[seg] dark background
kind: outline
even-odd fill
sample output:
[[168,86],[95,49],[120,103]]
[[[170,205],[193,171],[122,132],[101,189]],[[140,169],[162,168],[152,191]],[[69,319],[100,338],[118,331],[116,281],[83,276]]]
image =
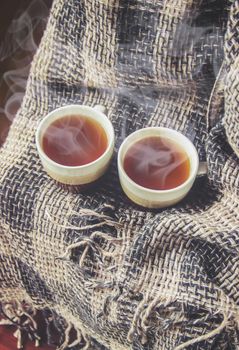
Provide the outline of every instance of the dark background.
[[[4,46],[10,45],[8,37],[8,31],[9,27],[14,19],[18,18],[22,13],[24,13],[32,2],[32,0],[5,0],[0,2],[0,146],[3,144],[6,138],[11,122],[3,111],[6,102],[12,93],[9,89],[3,78],[3,73],[19,67],[14,66],[12,60],[13,55],[17,54],[19,56],[29,55],[29,63],[34,55],[32,54],[21,52],[21,47],[11,55],[4,60],[2,59],[1,55],[4,50]],[[34,38],[37,45],[39,44],[42,35],[44,30],[42,25],[41,28],[37,28],[36,33],[34,33]],[[52,4],[52,0],[35,0],[42,3],[44,2],[49,10]],[[16,112],[19,107],[20,103],[16,107]]]

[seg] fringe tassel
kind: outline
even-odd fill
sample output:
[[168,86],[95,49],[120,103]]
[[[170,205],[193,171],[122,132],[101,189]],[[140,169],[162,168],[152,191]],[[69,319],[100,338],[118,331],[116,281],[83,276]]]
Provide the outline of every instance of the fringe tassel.
[[[89,349],[91,344],[89,336],[82,330],[81,331],[78,327],[77,330],[72,323],[70,322],[69,321],[65,330],[65,339],[62,345],[61,345],[56,349],[59,350],[64,350],[68,348],[71,348],[77,345],[81,345],[80,344],[83,340],[84,342],[85,343],[81,349],[84,350],[85,350]],[[70,341],[70,334],[73,329],[75,329],[76,331],[76,338],[71,344]]]
[[74,326],[70,323],[69,322],[65,330],[65,339],[62,345],[58,347],[57,346],[57,350],[65,350],[67,348],[70,341],[70,334],[71,330],[73,327]]
[[[14,333],[14,335],[17,339],[17,349],[21,349],[23,346],[22,336],[23,332],[27,334],[28,338],[35,341],[35,347],[39,347],[40,343],[40,337],[37,333],[37,324],[32,315],[35,316],[36,312],[33,308],[26,304],[22,304],[19,302],[14,302],[10,303],[5,303],[4,305],[0,304],[0,314],[2,314],[4,318],[0,323],[0,325],[9,325],[16,326],[17,330]],[[23,316],[27,319],[22,320]]]
[[[81,247],[85,247],[80,258],[79,263],[80,267],[82,268],[87,255],[90,249],[94,252],[96,257],[101,265],[103,262],[103,257],[107,257],[112,258],[116,257],[120,254],[115,251],[112,252],[103,250],[100,246],[95,240],[98,239],[103,239],[109,243],[115,246],[123,242],[122,238],[113,237],[104,232],[96,230],[89,235],[91,236],[86,236],[80,237],[78,241],[70,244],[66,249],[64,253],[60,256],[56,257],[56,259],[65,260],[69,260],[71,255],[72,250]],[[100,227],[107,226],[114,227],[117,231],[122,225],[122,224],[114,220],[108,215],[94,211],[90,209],[85,208],[81,208],[78,212],[74,211],[69,201],[68,202],[68,211],[66,217],[68,218],[72,216],[72,215],[85,216],[101,219],[102,221],[93,224],[87,225],[80,227],[76,225],[72,225],[65,222],[60,224],[61,219],[51,214],[46,210],[46,214],[50,222],[56,225],[65,229],[70,229],[79,231],[94,230]],[[102,209],[114,209],[111,205],[104,204]]]
[[174,350],[180,350],[184,349],[190,345],[206,340],[218,334],[227,326],[228,322],[229,319],[231,315],[227,317],[224,313],[224,318],[222,322],[218,327],[206,334],[200,336],[196,338],[190,340],[176,347]]
[[69,260],[71,255],[72,250],[81,247],[85,247],[80,258],[79,263],[80,267],[82,268],[87,255],[88,254],[90,248],[95,254],[95,256],[98,260],[101,265],[103,262],[103,258],[109,257],[114,258],[118,257],[120,253],[116,250],[112,252],[103,250],[100,245],[94,240],[98,238],[106,240],[107,241],[114,246],[121,244],[123,240],[120,238],[115,238],[110,236],[103,232],[99,231],[95,231],[88,237],[83,237],[78,241],[69,245],[61,256],[57,257],[56,258],[56,259],[65,260]]

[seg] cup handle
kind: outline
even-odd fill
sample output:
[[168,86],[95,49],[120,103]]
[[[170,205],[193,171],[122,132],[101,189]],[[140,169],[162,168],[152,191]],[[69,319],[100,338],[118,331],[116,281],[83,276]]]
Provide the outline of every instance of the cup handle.
[[206,175],[207,173],[207,162],[199,162],[199,166],[197,176]]
[[102,105],[95,105],[93,108],[98,111],[104,114],[105,114],[106,110],[106,109],[107,108]]

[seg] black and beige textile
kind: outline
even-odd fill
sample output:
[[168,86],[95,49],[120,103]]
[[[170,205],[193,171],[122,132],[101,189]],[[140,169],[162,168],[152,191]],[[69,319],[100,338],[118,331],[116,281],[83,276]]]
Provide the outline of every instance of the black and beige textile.
[[[59,349],[64,350],[72,344],[75,348],[121,350],[239,349],[239,160],[239,1],[194,0],[55,0],[40,47],[34,59],[23,104],[13,124],[6,142],[0,152],[0,299],[5,316],[21,321],[27,317],[32,330],[35,310],[43,310],[48,324],[55,316],[63,325],[64,331]],[[120,187],[116,165],[117,151],[123,139],[132,132],[145,126],[167,126],[182,132],[193,141],[199,153],[200,159],[208,162],[208,175],[197,179],[189,195],[180,203],[172,208],[154,211],[140,209],[127,200]],[[72,193],[56,184],[44,171],[36,150],[35,133],[38,124],[49,111],[70,103],[105,106],[116,133],[115,155],[109,170],[98,187],[83,193]]]

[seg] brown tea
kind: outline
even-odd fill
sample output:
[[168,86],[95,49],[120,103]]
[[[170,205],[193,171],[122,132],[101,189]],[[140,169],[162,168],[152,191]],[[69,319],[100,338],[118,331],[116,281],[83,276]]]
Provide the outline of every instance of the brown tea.
[[69,115],[55,121],[48,127],[43,136],[42,147],[47,156],[57,163],[67,166],[80,166],[92,162],[101,156],[105,151],[107,147],[107,136],[105,131],[99,123],[89,118],[79,115]]
[[158,190],[166,190],[174,188],[186,181],[189,176],[190,170],[190,162],[186,152],[176,143],[169,139],[160,137],[147,137],[133,144],[126,153],[123,164],[124,169],[128,176],[137,184],[149,189]]

